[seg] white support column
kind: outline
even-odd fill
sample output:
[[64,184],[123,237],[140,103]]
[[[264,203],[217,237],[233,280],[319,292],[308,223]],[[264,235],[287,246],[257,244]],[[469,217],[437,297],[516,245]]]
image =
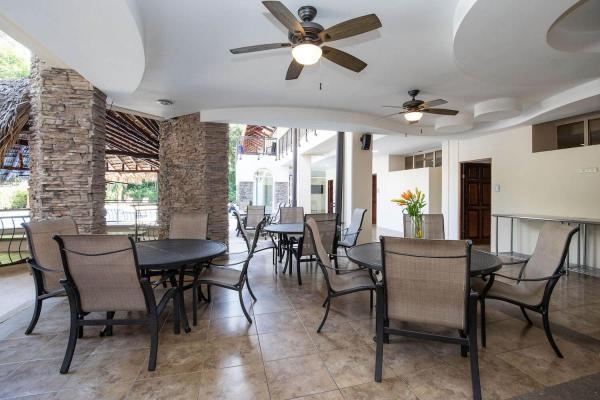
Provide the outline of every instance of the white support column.
[[363,229],[359,237],[358,243],[363,243],[372,241],[372,150],[362,150],[360,139],[361,133],[345,133],[344,166],[343,205],[343,213],[342,220],[346,226],[350,223],[352,213],[355,208],[363,208],[367,209],[363,224]]
[[304,207],[304,213],[311,213],[311,155],[303,155],[299,154],[297,166],[298,166],[297,179],[297,206]]

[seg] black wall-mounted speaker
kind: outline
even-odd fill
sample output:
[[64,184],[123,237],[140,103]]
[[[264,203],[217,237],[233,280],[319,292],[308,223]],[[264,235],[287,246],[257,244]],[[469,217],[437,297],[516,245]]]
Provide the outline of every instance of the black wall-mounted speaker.
[[364,134],[360,137],[361,145],[361,149],[364,150],[370,150],[372,138],[372,135],[367,133],[368,134]]

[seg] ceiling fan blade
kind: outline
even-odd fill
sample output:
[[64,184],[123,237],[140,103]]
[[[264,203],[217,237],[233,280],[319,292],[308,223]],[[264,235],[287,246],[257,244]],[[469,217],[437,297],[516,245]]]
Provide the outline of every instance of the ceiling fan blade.
[[300,23],[295,17],[293,13],[284,5],[279,1],[262,1],[265,6],[277,20],[281,23],[291,32],[299,32],[303,34],[305,33],[304,29]]
[[429,108],[445,104],[447,103],[447,101],[442,99],[436,99],[438,100],[434,100],[423,103],[420,107],[423,108]]
[[404,107],[402,106],[394,106],[388,105],[384,105],[381,107],[390,108],[395,108],[404,109]]
[[231,49],[229,50],[233,54],[239,54],[255,52],[267,50],[278,49],[280,48],[291,47],[291,43],[273,43],[271,44],[266,44],[249,46]]
[[348,20],[335,25],[323,31],[319,34],[322,41],[327,42],[341,39],[361,34],[380,28],[382,25],[378,17],[374,14],[367,15]]
[[288,68],[286,75],[286,80],[293,80],[298,78],[303,68],[303,65],[299,63],[294,59],[293,58]]
[[326,46],[322,46],[323,57],[341,66],[351,70],[355,72],[359,72],[363,70],[367,65],[365,62],[347,53],[337,49]]
[[377,120],[384,119],[388,118],[395,115],[401,115],[405,113],[405,111],[399,111],[401,112],[397,112],[383,116],[378,118]]
[[454,116],[452,115],[457,115],[459,111],[455,110],[445,109],[420,109],[419,111],[426,113],[442,115],[449,115]]

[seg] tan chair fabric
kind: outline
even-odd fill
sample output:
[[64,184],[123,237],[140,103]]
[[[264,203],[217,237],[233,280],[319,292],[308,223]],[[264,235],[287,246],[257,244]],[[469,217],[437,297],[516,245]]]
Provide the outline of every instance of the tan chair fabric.
[[[333,254],[336,242],[335,242],[337,230],[337,214],[321,213],[316,214],[308,214],[305,218],[314,220],[317,224],[320,235],[320,240],[324,248],[328,253]],[[304,231],[304,235],[302,243],[302,256],[315,255],[317,254],[313,246],[310,230],[305,227]]]
[[192,211],[190,212],[186,212],[176,213],[171,216],[169,235],[169,239],[207,239],[208,227],[208,213],[197,211]]
[[351,218],[351,222],[346,231],[343,239],[341,242],[342,245],[350,246],[356,243],[358,235],[362,227],[364,216],[367,210],[363,208],[355,208]]
[[254,206],[248,205],[247,207],[246,224],[246,228],[250,228],[254,229],[265,217],[265,206]]
[[[443,214],[422,214],[422,229],[423,239],[438,239],[442,240],[445,238],[444,229],[444,219]],[[403,236],[406,238],[414,238],[415,236],[412,218],[407,214],[403,214]]]
[[233,212],[237,220],[238,226],[240,228],[240,232],[246,244],[248,250],[250,250],[251,242],[252,241],[254,237],[254,233],[251,233],[247,231],[241,219],[241,218],[237,212]]
[[54,235],[77,235],[78,231],[75,221],[69,217],[36,222],[31,222],[24,224],[28,237],[31,256],[39,266],[57,272],[50,272],[42,271],[42,275],[45,289],[50,292],[63,288],[59,282],[64,276],[63,267],[58,244],[52,239]]
[[61,235],[64,245],[68,268],[80,296],[82,310],[86,312],[103,311],[146,311],[147,309],[140,283],[131,242],[127,236],[107,235]]
[[[450,328],[465,329],[466,317],[466,302],[469,285],[466,243],[461,241],[415,239],[390,237],[383,237],[384,253],[384,268],[388,317],[399,321],[434,324]],[[431,258],[433,257],[457,257],[455,258]]]
[[[570,226],[566,224],[545,223],[542,227],[533,253],[524,268],[522,278],[529,279],[537,279],[551,276],[555,274],[560,270],[562,258],[566,251],[566,247],[572,233],[576,228]],[[548,281],[546,280],[530,282],[526,281],[518,282],[514,281],[509,283],[496,279],[487,294],[489,296],[513,299],[532,306],[539,305],[542,301],[546,285]],[[475,278],[473,284],[479,289],[482,289],[485,283],[479,278],[479,283]],[[502,270],[498,273],[503,274]]]
[[304,211],[303,207],[280,207],[280,223],[304,223]]
[[204,268],[199,276],[199,278],[203,283],[208,281],[232,286],[236,285],[240,282],[241,278],[241,270],[238,270],[231,267],[219,267],[213,265],[207,268]]
[[327,268],[333,268],[330,257],[328,252],[323,245],[322,241],[320,239],[321,235],[319,229],[317,222],[310,216],[306,221],[306,225],[308,225],[315,236],[319,238],[319,239],[314,241],[315,249],[315,253],[319,259],[320,262]]

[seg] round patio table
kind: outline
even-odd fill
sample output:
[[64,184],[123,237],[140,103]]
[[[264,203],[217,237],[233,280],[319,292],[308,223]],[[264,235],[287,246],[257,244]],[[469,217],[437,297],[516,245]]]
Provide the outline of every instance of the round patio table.
[[[185,332],[191,331],[185,310],[183,291],[186,267],[209,261],[218,256],[224,254],[227,250],[227,246],[222,242],[211,240],[187,239],[169,239],[165,240],[159,240],[136,242],[136,249],[139,269],[158,271],[170,271],[179,273],[179,281],[177,285],[180,304],[180,316],[183,321]],[[179,333],[179,327],[176,327],[175,333]]]
[[[271,224],[264,227],[264,231],[275,234],[278,234],[285,237],[285,243],[287,247],[287,253],[284,271],[285,274],[285,269],[289,268],[289,273],[291,276],[292,270],[292,258],[291,256],[293,243],[286,237],[289,235],[302,235],[304,232],[304,223],[277,223],[275,224]],[[280,261],[283,256],[284,255],[280,254]]]
[[[347,250],[347,257],[352,261],[361,266],[378,271],[382,270],[382,261],[381,246],[380,242],[374,242],[356,246]],[[493,254],[478,250],[472,250],[470,272],[471,276],[486,275],[501,269],[502,264],[501,260]]]

